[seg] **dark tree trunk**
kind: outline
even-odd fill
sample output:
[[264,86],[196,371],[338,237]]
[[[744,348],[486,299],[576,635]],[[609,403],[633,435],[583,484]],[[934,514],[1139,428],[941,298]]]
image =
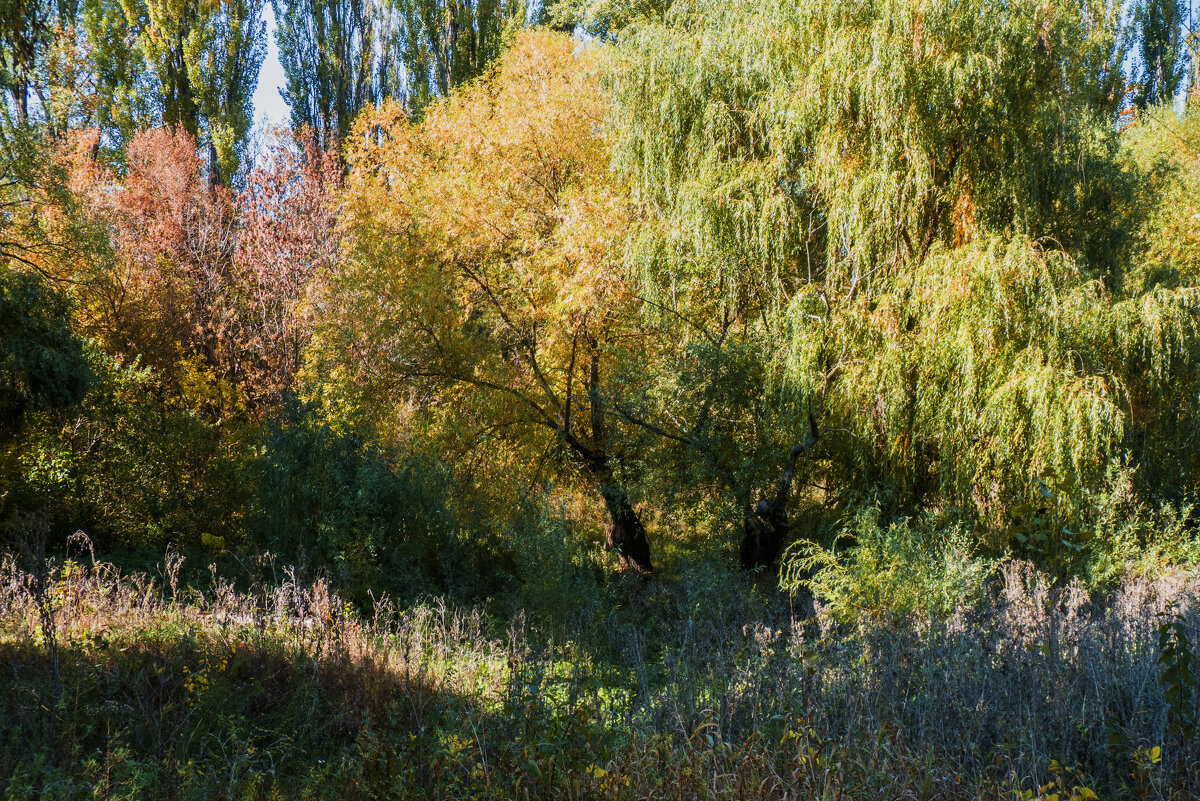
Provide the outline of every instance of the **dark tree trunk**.
[[777,507],[765,501],[760,501],[756,508],[746,513],[744,535],[739,549],[740,565],[746,570],[770,566],[781,552],[789,530],[789,521],[785,506]]
[[643,572],[648,573],[653,571],[649,545],[644,527],[625,490],[620,485],[610,484],[600,488],[609,518],[606,533],[606,547],[617,551],[623,564],[633,567]]
[[210,166],[209,167],[209,187],[210,191],[215,190],[217,187],[225,185],[225,178],[222,174],[215,143],[210,140],[208,146]]
[[19,125],[24,125],[28,120],[28,82],[21,79],[12,90],[16,105],[17,121]]
[[773,498],[760,500],[753,509],[747,510],[744,520],[744,535],[739,550],[740,564],[746,570],[770,566],[780,554],[786,541],[790,526],[787,511],[796,463],[799,457],[810,449],[818,440],[820,435],[814,418],[811,412],[808,417],[810,430],[807,438],[791,449],[787,468],[777,487]]
[[[645,529],[622,483],[614,474],[607,447],[608,437],[603,398],[600,389],[600,354],[596,342],[584,333],[584,339],[591,350],[587,379],[587,393],[590,410],[591,437],[585,440],[574,435],[571,426],[572,395],[568,392],[563,409],[560,433],[579,459],[583,468],[599,490],[604,501],[608,517],[606,533],[606,547],[617,551],[624,566],[634,568],[644,573],[651,573],[653,568]],[[574,376],[577,339],[573,345],[568,375]]]

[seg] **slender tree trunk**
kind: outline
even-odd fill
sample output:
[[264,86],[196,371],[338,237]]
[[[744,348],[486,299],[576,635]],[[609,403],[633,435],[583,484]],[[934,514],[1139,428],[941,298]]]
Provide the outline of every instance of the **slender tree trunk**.
[[13,95],[16,102],[16,111],[18,124],[23,125],[28,121],[28,81],[22,80],[17,83],[13,90]]
[[221,168],[215,143],[211,139],[211,133],[208,145],[209,157],[209,189],[212,191],[225,184],[225,176],[222,175]]

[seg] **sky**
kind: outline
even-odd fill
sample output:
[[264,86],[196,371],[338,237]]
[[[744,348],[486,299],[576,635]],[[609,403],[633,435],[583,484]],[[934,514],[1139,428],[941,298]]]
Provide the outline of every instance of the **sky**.
[[267,53],[262,65],[255,93],[253,99],[255,127],[260,128],[288,124],[290,115],[289,107],[282,98],[279,91],[284,85],[285,79],[275,38],[275,20],[273,10],[270,3],[265,3],[264,11],[267,33]]

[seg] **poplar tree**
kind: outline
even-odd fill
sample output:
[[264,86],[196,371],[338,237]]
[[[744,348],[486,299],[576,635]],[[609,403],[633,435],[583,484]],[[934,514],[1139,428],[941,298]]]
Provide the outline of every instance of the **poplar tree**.
[[411,112],[418,112],[434,98],[445,97],[453,87],[481,75],[488,64],[502,52],[506,35],[525,23],[528,11],[525,0],[395,0],[400,19],[399,44],[407,78],[406,98]]
[[208,149],[210,175],[214,183],[228,184],[237,172],[252,122],[252,100],[265,50],[265,24],[262,18],[263,0],[212,0],[208,2],[172,2],[168,0],[121,0],[126,22],[135,35],[137,48],[158,92],[157,122],[180,129]]
[[292,128],[309,128],[321,147],[328,149],[346,138],[354,118],[362,109],[397,93],[400,89],[395,43],[394,13],[388,5],[377,0],[271,0],[276,20],[276,39],[287,84],[280,92],[290,107]]
[[262,16],[263,0],[211,0],[180,2],[161,0],[83,0],[75,28],[59,31],[59,40],[74,39],[75,57],[87,66],[87,114],[72,127],[98,127],[102,134],[99,146],[121,159],[125,146],[137,131],[164,125],[178,129],[196,140],[207,156],[209,181],[227,186],[237,176],[253,120],[252,101],[265,51],[265,24]]
[[481,75],[486,66],[502,51],[506,32],[524,23],[526,10],[523,0],[398,0],[394,3],[377,0],[272,0],[278,25],[276,35],[287,83],[282,93],[292,110],[292,126],[312,129],[321,147],[329,148],[345,140],[356,114],[389,98],[404,100],[411,114],[417,115],[432,99],[446,96],[452,87]]
[[1136,8],[1135,17],[1139,40],[1138,55],[1140,63],[1136,67],[1135,78],[1140,85],[1136,98],[1139,106],[1173,102],[1189,68],[1190,56],[1184,40],[1187,9],[1182,0],[1142,0]]

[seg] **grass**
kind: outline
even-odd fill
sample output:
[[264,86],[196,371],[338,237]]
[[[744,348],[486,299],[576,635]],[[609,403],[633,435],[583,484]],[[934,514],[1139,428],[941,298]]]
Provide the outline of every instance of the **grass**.
[[[1158,637],[1166,609],[1198,641],[1200,580],[1188,572],[1125,580],[1109,597],[1091,599],[1078,582],[1060,587],[1026,563],[1006,564],[986,601],[944,620],[878,620],[855,627],[837,624],[819,603],[796,604],[708,564],[683,565],[672,579],[615,578],[589,595],[561,598],[563,627],[516,612],[508,621],[434,599],[401,609],[382,598],[367,615],[350,608],[322,581],[303,582],[292,573],[239,590],[215,572],[204,588],[180,586],[178,559],[168,554],[158,581],[99,562],[52,564],[45,590],[10,557],[0,569],[0,781],[4,798],[320,798],[507,799],[878,798],[983,799],[1190,798],[1200,795],[1200,741],[1186,736],[1164,689]],[[1182,695],[1193,720],[1200,705],[1193,682]]]

